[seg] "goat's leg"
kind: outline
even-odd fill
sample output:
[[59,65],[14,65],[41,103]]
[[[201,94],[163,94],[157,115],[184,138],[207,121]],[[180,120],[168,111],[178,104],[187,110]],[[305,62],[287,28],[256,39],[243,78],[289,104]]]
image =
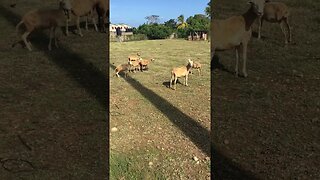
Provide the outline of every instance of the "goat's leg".
[[88,15],[86,17],[85,28],[88,32],[88,17],[89,19]]
[[235,76],[238,77],[239,62],[239,56],[240,46],[237,46],[235,49],[236,53],[236,57],[235,68]]
[[287,35],[283,26],[285,22],[284,21],[283,19],[280,23],[280,27],[284,35],[285,41],[286,46],[288,43]]
[[174,90],[176,90],[177,78],[177,76],[175,76],[174,85]]
[[261,17],[259,17],[259,22],[258,35],[258,39],[261,39],[261,30],[263,23],[263,18]]
[[249,76],[247,74],[246,64],[247,58],[247,45],[248,45],[246,41],[245,44],[244,42],[242,46],[243,50],[243,69],[242,67],[243,76],[245,77]]
[[53,35],[54,27],[51,27],[50,30],[49,45],[48,46],[49,51],[53,50],[52,49],[52,47],[51,47]]
[[172,88],[172,84],[174,79],[174,77],[175,76],[171,75],[170,84],[169,83],[169,88]]
[[185,77],[185,86],[188,86],[188,76],[189,72]]
[[288,18],[289,17],[285,18],[285,21],[284,21],[287,27],[289,35],[289,42],[292,42],[292,39],[291,28],[288,21],[289,21]]
[[98,29],[96,21],[94,16],[92,15],[91,14],[92,21],[96,32],[98,32]]
[[53,30],[54,32],[54,33],[55,47],[58,48],[59,47],[57,41],[56,32],[56,28],[55,26]]
[[198,71],[200,77],[201,74],[201,69],[199,67]]
[[31,49],[29,42],[28,44],[27,37],[29,36],[30,32],[26,32],[22,35],[22,39],[26,46],[29,51],[32,51],[32,47]]
[[81,31],[80,24],[80,16],[77,17],[77,23],[76,21],[77,25],[78,33],[80,36],[81,37],[83,37],[83,35]]

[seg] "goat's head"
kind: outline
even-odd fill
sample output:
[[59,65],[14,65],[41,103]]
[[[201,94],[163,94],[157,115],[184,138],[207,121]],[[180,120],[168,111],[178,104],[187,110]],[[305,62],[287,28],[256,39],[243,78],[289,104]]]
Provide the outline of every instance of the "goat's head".
[[65,10],[71,10],[72,8],[72,6],[70,0],[59,0],[59,8]]
[[266,2],[266,0],[249,0],[248,3],[249,4],[250,4],[254,11],[258,16],[262,16],[264,11],[264,7]]
[[193,61],[190,59],[188,59],[188,66],[189,64],[192,68],[193,66]]

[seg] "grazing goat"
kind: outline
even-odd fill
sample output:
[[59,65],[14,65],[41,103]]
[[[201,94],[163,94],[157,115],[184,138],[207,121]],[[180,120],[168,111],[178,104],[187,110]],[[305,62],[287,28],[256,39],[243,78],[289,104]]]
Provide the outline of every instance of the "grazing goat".
[[227,50],[235,48],[236,52],[236,62],[235,73],[237,77],[238,75],[239,52],[242,48],[243,62],[243,66],[242,71],[244,77],[247,77],[246,61],[247,59],[247,50],[248,42],[250,41],[252,32],[252,25],[258,16],[263,14],[264,5],[266,0],[251,0],[248,2],[250,6],[249,10],[241,16],[234,16],[224,20],[214,20],[212,17],[211,28],[211,59],[213,60],[214,55],[216,51],[220,51]]
[[140,53],[137,53],[137,56],[132,56],[134,55],[128,56],[128,61],[137,61],[143,59],[140,57]]
[[120,72],[124,72],[125,73],[125,77],[127,77],[127,74],[130,69],[131,63],[130,62],[127,64],[122,64],[117,66],[115,70],[115,75],[114,76],[120,77],[119,74]]
[[[75,17],[76,15],[76,25],[78,30],[78,34],[82,37],[83,35],[80,26],[80,17],[83,16],[91,16],[92,20],[93,23],[96,31],[98,31],[94,16],[93,15],[93,10],[96,6],[97,3],[96,0],[60,0],[59,5],[62,8],[68,13],[68,17],[70,17],[71,12]],[[67,24],[66,31],[66,35],[68,35],[68,26]]]
[[129,61],[130,65],[131,63],[130,70],[131,71],[135,73],[137,69],[137,71],[141,70],[140,67],[140,60],[135,60],[137,61]]
[[142,71],[148,69],[148,65],[153,61],[155,60],[153,58],[149,59],[151,60],[145,59],[140,60],[139,64],[140,62],[140,70]]
[[[271,2],[268,0],[267,0],[265,5],[264,10],[263,16],[260,17],[259,20],[258,39],[261,39],[261,30],[263,23],[264,20],[271,23],[279,23],[281,29],[284,35],[285,39],[285,44],[287,44],[292,41],[291,32],[291,28],[288,22],[289,16],[290,14],[288,8],[284,3],[280,2]],[[287,37],[287,35],[283,26],[285,25],[288,31],[289,37]]]
[[[58,46],[56,38],[56,28],[65,25],[67,21],[67,18],[63,10],[55,9],[38,9],[40,10],[35,10],[27,12],[22,18],[22,20],[17,24],[16,29],[17,33],[19,34],[20,27],[24,24],[23,33],[21,37],[24,43],[30,52],[33,49],[31,48],[32,44],[27,39],[31,32],[32,32],[36,29],[46,29],[50,28],[50,38],[49,42],[48,49],[51,50],[51,42],[54,35],[55,45],[57,48]],[[13,46],[17,43],[15,43],[11,46]]]
[[198,62],[194,62],[192,67],[193,69],[197,69],[199,74],[200,75],[201,75],[201,71],[202,65]]
[[170,83],[169,87],[172,88],[172,84],[174,80],[174,85],[173,89],[176,90],[176,83],[178,78],[181,77],[185,77],[185,86],[188,86],[188,76],[191,70],[193,65],[193,61],[189,59],[188,58],[188,62],[187,66],[182,67],[174,68],[173,69],[171,72],[171,76]]

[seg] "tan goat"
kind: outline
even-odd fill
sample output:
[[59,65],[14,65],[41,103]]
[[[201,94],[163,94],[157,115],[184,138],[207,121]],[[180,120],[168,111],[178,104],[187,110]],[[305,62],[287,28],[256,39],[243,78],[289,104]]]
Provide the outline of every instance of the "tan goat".
[[[32,52],[32,46],[31,42],[27,40],[27,39],[31,32],[32,32],[36,29],[50,29],[50,38],[48,48],[50,50],[52,49],[51,46],[53,35],[55,42],[55,46],[58,47],[57,41],[56,38],[56,28],[61,26],[65,26],[66,22],[67,22],[67,18],[63,10],[53,9],[39,9],[37,10],[29,11],[23,16],[21,21],[17,24],[16,29],[16,30],[18,34],[20,29],[23,29],[23,33],[21,37],[24,43],[30,52],[31,50]],[[25,28],[20,28],[23,24]],[[17,43],[15,43],[11,46],[13,46]]]
[[[288,22],[289,16],[290,14],[288,8],[284,3],[280,2],[271,2],[268,0],[267,0],[264,9],[263,17],[262,15],[259,19],[258,39],[261,39],[261,30],[263,23],[263,21],[266,21],[272,23],[279,23],[281,29],[284,35],[285,39],[285,44],[287,44],[292,41],[291,32],[291,28]],[[287,35],[283,26],[285,25],[288,31],[289,37],[287,37]]]
[[125,77],[127,77],[127,73],[129,72],[131,65],[130,61],[129,63],[125,64],[118,65],[115,70],[115,76],[120,77],[119,73],[122,72],[126,73],[125,74]]
[[201,75],[201,71],[202,65],[198,62],[194,62],[192,67],[193,69],[197,69],[199,74],[200,75]]
[[247,50],[248,42],[250,41],[252,32],[252,25],[258,16],[263,14],[264,4],[265,6],[265,0],[251,0],[248,2],[250,6],[249,10],[241,16],[233,16],[227,19],[223,20],[216,20],[212,18],[211,27],[211,59],[213,60],[214,55],[216,51],[220,51],[227,50],[235,48],[236,52],[236,58],[235,73],[237,77],[238,75],[239,52],[242,48],[243,62],[243,66],[242,71],[244,77],[247,77],[246,61],[247,59]]
[[193,61],[189,59],[188,58],[188,62],[187,66],[182,67],[174,68],[173,69],[171,72],[171,76],[170,83],[169,87],[172,88],[172,84],[174,80],[174,85],[173,89],[176,90],[176,83],[178,78],[181,77],[185,77],[185,86],[188,86],[188,76],[191,70],[193,65]]
[[140,57],[140,53],[137,53],[137,55],[132,55],[128,56],[128,61],[137,61],[143,59]]
[[135,60],[137,61],[129,61],[130,65],[131,63],[130,70],[130,71],[134,72],[135,74],[137,69],[137,71],[141,70],[140,67],[140,60]]
[[153,61],[155,60],[152,58],[150,60],[148,59],[141,59],[139,63],[140,63],[140,70],[142,71],[148,69],[148,65]]

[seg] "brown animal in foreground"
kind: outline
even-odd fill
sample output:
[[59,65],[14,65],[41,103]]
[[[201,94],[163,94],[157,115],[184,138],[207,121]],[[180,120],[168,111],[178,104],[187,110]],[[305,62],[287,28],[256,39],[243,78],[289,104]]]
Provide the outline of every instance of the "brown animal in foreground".
[[242,68],[243,76],[248,77],[246,65],[247,57],[247,47],[252,35],[252,26],[254,22],[259,16],[263,15],[264,6],[265,4],[265,0],[249,0],[250,7],[248,11],[242,15],[238,16],[233,16],[227,19],[223,20],[217,20],[212,17],[211,26],[211,59],[213,60],[214,55],[216,51],[220,51],[227,50],[235,48],[236,52],[236,60],[235,73],[237,77],[238,75],[239,51],[242,50],[243,60],[243,66]]
[[[57,41],[56,38],[56,28],[65,25],[67,21],[67,18],[63,10],[55,9],[40,9],[36,10],[30,11],[23,16],[21,21],[17,24],[16,29],[16,30],[19,35],[19,30],[22,29],[21,26],[24,25],[23,29],[23,33],[21,37],[24,43],[30,52],[31,50],[32,52],[32,46],[31,42],[27,40],[27,39],[31,32],[32,32],[36,29],[50,29],[50,38],[48,48],[50,50],[52,49],[51,46],[53,35],[55,42],[55,46],[58,47]],[[16,42],[11,46],[15,46],[18,42]]]
[[[272,23],[279,23],[281,29],[284,35],[285,39],[285,44],[287,44],[292,41],[291,32],[291,28],[288,22],[289,16],[290,14],[288,8],[284,3],[280,2],[271,2],[268,0],[267,0],[264,9],[263,17],[262,15],[259,19],[258,39],[261,39],[261,30],[263,23],[263,21],[266,21]],[[287,35],[283,26],[285,25],[288,31],[289,37],[287,37]]]
[[173,89],[176,90],[176,83],[178,78],[181,77],[185,77],[185,86],[188,86],[188,76],[191,70],[193,65],[193,61],[189,59],[188,58],[188,62],[187,66],[182,67],[174,68],[173,69],[171,72],[171,76],[170,83],[169,87],[172,88],[172,84],[174,80],[174,85]]

